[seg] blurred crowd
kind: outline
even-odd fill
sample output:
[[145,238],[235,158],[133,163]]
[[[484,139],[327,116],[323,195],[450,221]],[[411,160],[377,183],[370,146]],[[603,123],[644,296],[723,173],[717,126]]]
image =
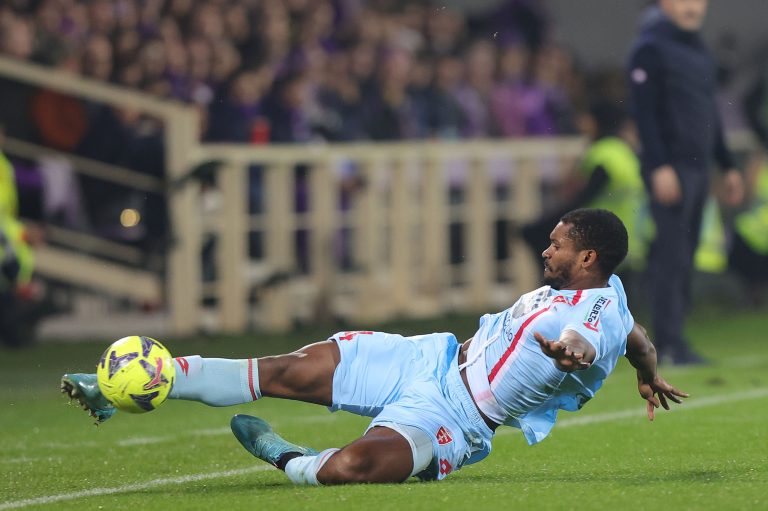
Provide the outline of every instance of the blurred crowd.
[[[392,0],[8,0],[0,8],[1,53],[106,82],[197,105],[205,116],[200,136],[210,141],[281,142],[501,137],[574,133],[573,108],[584,100],[583,80],[567,50],[548,42],[548,22],[539,2],[532,0],[508,0],[475,18],[435,3]],[[38,100],[32,111],[37,132],[60,146],[96,145],[97,140],[87,140],[91,126],[107,123],[73,101],[54,96]],[[152,120],[121,111],[111,121],[138,139],[155,129]],[[68,103],[69,115],[83,119],[66,130],[56,120],[46,119],[45,102]],[[20,114],[13,122],[29,123]]]

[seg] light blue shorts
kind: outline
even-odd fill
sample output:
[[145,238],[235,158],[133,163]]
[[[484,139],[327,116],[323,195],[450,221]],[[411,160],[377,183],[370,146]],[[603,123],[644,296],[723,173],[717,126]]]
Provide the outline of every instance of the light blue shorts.
[[380,425],[393,424],[418,428],[431,438],[433,447],[432,461],[426,470],[417,475],[423,479],[441,479],[466,464],[478,462],[490,453],[493,433],[484,422],[461,379],[457,361],[460,345],[452,333],[439,333],[410,337],[378,332],[340,332],[331,337],[338,345],[341,357],[334,374],[332,411],[343,410],[360,415],[374,417],[368,429]]

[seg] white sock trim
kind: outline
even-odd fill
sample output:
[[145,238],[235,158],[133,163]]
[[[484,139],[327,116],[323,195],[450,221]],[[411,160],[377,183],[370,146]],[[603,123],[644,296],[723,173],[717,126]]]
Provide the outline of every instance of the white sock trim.
[[285,473],[292,482],[296,484],[321,485],[317,479],[317,474],[327,462],[333,454],[340,450],[336,448],[331,448],[325,450],[314,456],[302,456],[291,459],[285,466]]
[[243,402],[255,401],[262,397],[259,384],[258,359],[254,358],[250,359],[241,360],[240,374],[241,388],[243,396]]

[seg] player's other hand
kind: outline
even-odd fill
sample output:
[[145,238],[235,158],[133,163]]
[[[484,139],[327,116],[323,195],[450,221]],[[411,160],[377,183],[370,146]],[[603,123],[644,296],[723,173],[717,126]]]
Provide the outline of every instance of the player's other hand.
[[651,176],[651,182],[654,200],[659,203],[666,206],[671,206],[678,203],[682,198],[682,191],[678,175],[671,165],[664,165],[654,170]]
[[736,169],[730,169],[723,175],[723,199],[727,205],[734,207],[742,203],[745,193],[745,186],[743,177],[741,172]]
[[534,337],[538,342],[543,353],[549,357],[555,360],[555,364],[561,371],[570,372],[589,368],[591,364],[583,360],[585,355],[584,352],[576,350],[565,343],[560,341],[549,340],[539,333],[535,331]]
[[654,421],[654,413],[656,408],[662,407],[667,410],[671,409],[667,400],[680,404],[682,402],[680,398],[686,398],[690,395],[674,387],[667,382],[661,377],[657,375],[651,382],[646,382],[638,375],[638,389],[641,397],[647,401],[647,414],[650,421]]

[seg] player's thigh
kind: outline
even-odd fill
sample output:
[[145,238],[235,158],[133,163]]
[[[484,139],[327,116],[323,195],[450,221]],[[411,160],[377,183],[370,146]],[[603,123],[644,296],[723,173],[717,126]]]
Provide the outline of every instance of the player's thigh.
[[264,396],[298,400],[330,406],[332,399],[333,378],[334,372],[339,361],[339,349],[334,341],[324,341],[306,346],[295,352],[282,355],[258,358],[259,380],[260,388]]
[[360,415],[369,416],[376,416],[383,407],[399,399],[404,389],[417,377],[428,371],[428,365],[415,339],[379,332],[342,332],[331,337],[338,344],[340,359],[334,374],[332,410],[343,410]]
[[351,443],[332,456],[317,474],[318,480],[323,484],[372,483],[392,483],[405,481],[412,474],[414,465],[412,443],[400,433],[388,427],[373,427],[364,436]]

